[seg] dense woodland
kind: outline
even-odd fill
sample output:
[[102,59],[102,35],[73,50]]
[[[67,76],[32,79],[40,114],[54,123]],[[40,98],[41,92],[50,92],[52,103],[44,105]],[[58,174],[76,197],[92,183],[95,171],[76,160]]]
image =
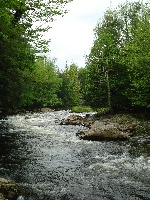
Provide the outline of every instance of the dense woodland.
[[0,110],[32,109],[44,107],[48,107],[60,109],[63,108],[71,108],[74,106],[89,106],[95,109],[100,108],[107,108],[110,110],[146,110],[150,109],[150,4],[139,2],[127,3],[120,5],[114,10],[108,9],[101,20],[99,20],[94,30],[95,39],[91,48],[90,54],[86,56],[86,66],[81,67],[73,63],[69,66],[66,64],[64,71],[59,71],[59,66],[57,67],[55,63],[55,59],[48,60],[43,56],[37,58],[37,52],[44,53],[47,49],[47,43],[49,42],[42,39],[43,32],[48,30],[49,27],[35,27],[34,23],[38,19],[45,22],[52,22],[54,17],[65,13],[63,6],[70,1],[53,1],[49,4],[44,1],[9,0],[7,1],[2,0],[0,3],[0,94]]

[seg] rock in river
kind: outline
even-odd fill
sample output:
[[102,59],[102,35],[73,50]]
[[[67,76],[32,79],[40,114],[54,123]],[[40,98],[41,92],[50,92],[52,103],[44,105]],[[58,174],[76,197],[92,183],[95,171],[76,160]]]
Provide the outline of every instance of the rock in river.
[[0,177],[0,200],[23,200],[25,199],[21,196],[19,195],[22,194],[23,191],[14,183],[11,181]]
[[108,122],[107,123],[102,121],[96,121],[91,125],[90,129],[80,131],[77,135],[80,139],[95,140],[99,141],[104,140],[128,140],[131,134],[131,133],[125,130],[121,129],[118,123],[114,123]]
[[71,115],[67,117],[67,119],[62,120],[60,124],[63,125],[81,125],[86,127],[90,127],[93,122],[92,117],[89,115],[87,115],[84,117],[77,115]]

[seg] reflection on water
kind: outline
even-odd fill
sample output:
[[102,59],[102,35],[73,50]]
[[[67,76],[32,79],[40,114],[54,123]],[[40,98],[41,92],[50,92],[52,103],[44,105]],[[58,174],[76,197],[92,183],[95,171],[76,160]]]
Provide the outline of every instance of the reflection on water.
[[69,115],[69,112],[65,111],[56,111],[58,112],[46,113],[39,113],[22,115],[10,116],[5,120],[0,121],[1,132],[0,137],[0,175],[13,180],[20,184],[25,190],[25,200],[51,200],[55,199],[62,200],[85,200],[115,199],[119,200],[123,199],[128,200],[150,199],[150,159],[148,152],[143,144],[137,143],[135,138],[130,142],[97,142],[80,140],[75,136],[77,131],[84,127],[68,125],[70,126],[59,125],[60,121],[61,120]]

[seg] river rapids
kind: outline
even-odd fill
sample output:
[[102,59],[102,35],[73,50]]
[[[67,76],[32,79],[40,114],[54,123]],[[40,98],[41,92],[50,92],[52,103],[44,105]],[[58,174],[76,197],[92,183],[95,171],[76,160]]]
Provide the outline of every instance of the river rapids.
[[150,156],[144,151],[142,146],[134,141],[120,141],[116,142],[106,141],[99,142],[93,141],[80,140],[76,135],[77,132],[85,128],[81,126],[60,125],[61,120],[70,115],[69,111],[55,111],[53,112],[13,115],[0,120],[0,176],[13,180],[21,186],[25,192],[24,196],[25,200],[146,200],[150,199]]

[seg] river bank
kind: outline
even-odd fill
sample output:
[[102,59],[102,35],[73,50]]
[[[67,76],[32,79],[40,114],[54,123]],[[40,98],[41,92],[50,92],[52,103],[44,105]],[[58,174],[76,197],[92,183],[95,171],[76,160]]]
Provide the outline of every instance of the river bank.
[[0,177],[0,200],[18,200],[20,197],[20,200],[21,200],[23,200],[23,198],[21,199],[21,195],[23,194],[23,192],[19,186],[12,181],[10,180],[8,180],[4,178]]
[[[148,135],[150,132],[150,117],[148,113],[124,113],[124,112],[117,114],[119,113],[110,113],[112,114],[106,112],[100,114],[95,112],[95,114],[91,112],[93,114],[92,115],[87,112],[83,118],[82,113],[73,113],[70,109],[70,115],[66,118],[62,120],[60,124],[63,125],[79,125],[87,127],[89,129],[79,131],[76,135],[81,139],[94,140],[98,141],[105,140],[127,140],[131,137],[135,136],[141,133],[142,134],[144,133]],[[5,113],[1,112],[1,116],[23,114],[44,113],[52,112],[56,111],[50,108],[41,108],[39,109],[28,110],[22,109],[24,110],[9,111]],[[148,138],[146,142],[149,146],[150,144],[150,138]]]
[[[106,112],[100,114],[95,112],[84,113],[84,117],[83,118],[82,113],[73,113],[70,109],[70,115],[66,118],[61,120],[60,125],[79,125],[84,126],[88,128],[80,131],[76,133],[76,136],[80,138],[80,139],[91,140],[99,141],[106,140],[127,140],[134,136],[136,136],[144,133],[147,137],[145,142],[149,147],[150,143],[150,135],[149,137],[150,129],[150,121],[149,114],[147,113],[118,113],[112,113]],[[45,113],[54,112],[54,110],[50,108],[39,108],[41,109],[27,110],[16,110],[14,113],[12,112],[5,113],[5,116],[9,115],[13,115],[22,114]]]
[[97,141],[108,140],[128,140],[133,137],[139,136],[145,134],[145,139],[144,144],[145,142],[149,148],[150,146],[150,120],[146,119],[143,115],[135,115],[120,113],[122,114],[110,114],[101,116],[93,115],[92,116],[88,115],[88,114],[84,117],[77,115],[71,115],[66,119],[62,120],[61,124],[66,125],[81,125],[87,127],[87,129],[82,130],[77,133],[77,135],[80,139],[93,140]]

